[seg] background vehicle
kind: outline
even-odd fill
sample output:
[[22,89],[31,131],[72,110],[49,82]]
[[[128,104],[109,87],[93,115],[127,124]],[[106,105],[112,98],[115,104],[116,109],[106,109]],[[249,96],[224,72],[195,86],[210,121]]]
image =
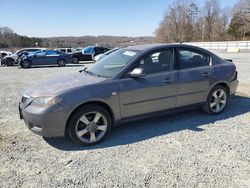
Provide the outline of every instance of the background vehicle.
[[76,50],[73,48],[57,48],[53,50],[60,51],[65,53],[69,53],[68,54],[73,52]]
[[0,57],[3,57],[12,55],[13,53],[9,51],[0,51]]
[[236,68],[234,64],[224,60],[209,51],[193,46],[175,44],[167,45],[157,44],[155,45],[146,45],[130,47],[118,50],[97,62],[89,69],[77,74],[48,80],[27,89],[20,104],[20,115],[25,121],[30,130],[37,134],[51,137],[69,135],[74,142],[84,145],[92,145],[104,139],[113,125],[141,118],[161,115],[167,113],[185,109],[201,107],[205,113],[216,115],[224,111],[228,103],[229,96],[234,94],[238,85],[237,74]]
[[6,51],[0,51],[0,64],[1,66],[5,66],[6,64],[6,62],[4,58],[6,56],[8,56],[12,54],[12,52]]
[[23,55],[25,54],[23,53],[32,52],[39,51],[41,50],[45,50],[45,48],[25,48],[23,49],[22,49],[11,55],[5,56],[5,62],[7,66],[19,65],[20,61],[19,63],[20,59],[19,58]]
[[53,50],[45,50],[43,51],[39,51],[23,57],[20,63],[20,64],[22,68],[30,68],[31,66],[44,65],[53,65],[64,66],[68,63],[72,63],[72,59],[71,55],[61,52]]
[[114,48],[110,50],[105,52],[106,53],[103,53],[99,54],[94,57],[94,61],[97,61],[110,54],[118,50],[119,49],[121,48]]
[[90,47],[83,48],[82,51],[77,51],[72,53],[73,63],[78,63],[80,61],[93,61],[93,58],[97,55],[103,53],[104,53],[110,49],[103,47],[96,47],[98,46],[94,47],[90,46]]

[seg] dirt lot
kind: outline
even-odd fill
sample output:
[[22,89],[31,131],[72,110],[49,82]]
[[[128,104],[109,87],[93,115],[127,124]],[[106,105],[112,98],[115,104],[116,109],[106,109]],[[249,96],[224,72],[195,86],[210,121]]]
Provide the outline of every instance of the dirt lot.
[[23,89],[29,85],[48,77],[75,72],[83,68],[82,66],[71,66],[63,68],[34,68],[26,70],[15,67],[0,67],[0,187],[120,187],[230,187],[250,187],[250,53],[231,54],[221,53],[222,57],[233,58],[239,71],[240,86],[237,95],[231,100],[227,110],[219,116],[209,116],[198,110],[188,111],[165,117],[131,123],[114,128],[110,136],[101,144],[91,147],[79,147],[61,138],[43,138],[32,133],[25,127],[24,122],[19,120],[17,106]]

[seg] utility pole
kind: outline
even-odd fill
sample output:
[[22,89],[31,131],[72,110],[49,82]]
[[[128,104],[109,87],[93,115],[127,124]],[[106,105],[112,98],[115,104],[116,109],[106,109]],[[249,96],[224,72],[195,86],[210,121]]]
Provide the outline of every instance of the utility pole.
[[204,40],[204,35],[205,25],[204,23],[202,26],[202,44]]

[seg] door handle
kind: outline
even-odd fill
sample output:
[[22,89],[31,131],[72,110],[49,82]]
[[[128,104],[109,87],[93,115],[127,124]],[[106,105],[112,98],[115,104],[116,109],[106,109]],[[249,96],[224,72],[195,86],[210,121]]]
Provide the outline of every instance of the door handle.
[[204,77],[206,77],[210,76],[210,73],[209,72],[206,72],[202,73],[203,78]]
[[167,84],[171,83],[172,79],[168,78],[166,78],[162,81]]

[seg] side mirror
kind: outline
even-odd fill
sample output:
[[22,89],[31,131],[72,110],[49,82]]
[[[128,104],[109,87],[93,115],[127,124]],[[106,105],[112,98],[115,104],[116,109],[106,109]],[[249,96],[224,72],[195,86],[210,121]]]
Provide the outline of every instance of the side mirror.
[[136,68],[132,70],[129,74],[130,77],[133,78],[137,78],[145,76],[144,71],[142,68]]

